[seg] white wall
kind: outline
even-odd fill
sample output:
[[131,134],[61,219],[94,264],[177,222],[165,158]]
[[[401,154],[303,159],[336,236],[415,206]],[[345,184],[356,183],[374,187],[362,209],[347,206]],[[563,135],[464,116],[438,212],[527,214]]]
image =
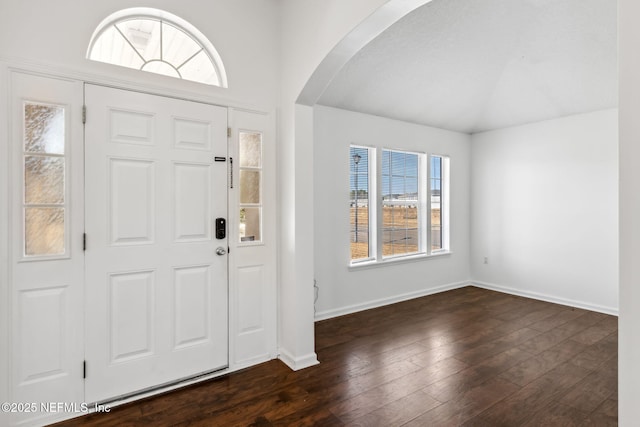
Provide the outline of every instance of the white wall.
[[398,0],[282,0],[280,28],[281,56],[279,127],[279,199],[280,213],[279,222],[281,233],[280,246],[279,343],[282,360],[294,369],[300,369],[317,363],[314,345],[313,288],[313,227],[313,198],[308,189],[313,187],[313,112],[310,106],[295,105],[298,97],[314,71],[325,57],[341,39],[382,4],[407,1]]
[[[314,180],[315,231],[314,263],[315,275],[319,289],[316,312],[317,318],[325,318],[467,284],[469,277],[469,179],[470,141],[469,135],[316,105],[315,109]],[[381,266],[349,268],[349,144],[355,144],[449,155],[451,160],[451,254]]]
[[640,227],[637,223],[640,219],[640,168],[638,164],[640,157],[640,121],[638,117],[640,110],[640,57],[637,52],[640,41],[640,27],[637,22],[640,17],[640,3],[636,0],[618,0],[619,32],[619,122],[620,140],[619,144],[620,202],[620,301],[619,328],[619,424],[624,427],[637,425],[640,418],[640,408],[638,404],[640,393],[640,336],[638,329],[640,322]]
[[[69,0],[24,0],[0,2],[0,60],[35,62],[98,75],[106,75],[128,81],[135,81],[164,88],[179,88],[203,96],[211,96],[224,101],[231,100],[270,109],[274,108],[277,102],[279,45],[278,32],[279,11],[276,0],[183,0],[179,2],[168,0],[121,0],[99,1]],[[198,84],[87,60],[85,56],[91,36],[100,22],[115,11],[132,7],[150,7],[165,10],[186,20],[198,28],[213,44],[223,60],[228,78],[229,89],[208,87]]]
[[[618,307],[618,178],[617,169],[618,151],[617,110],[607,110],[472,135],[471,218],[471,278],[480,284],[496,289],[616,314]],[[484,264],[484,257],[488,257],[488,264]]]

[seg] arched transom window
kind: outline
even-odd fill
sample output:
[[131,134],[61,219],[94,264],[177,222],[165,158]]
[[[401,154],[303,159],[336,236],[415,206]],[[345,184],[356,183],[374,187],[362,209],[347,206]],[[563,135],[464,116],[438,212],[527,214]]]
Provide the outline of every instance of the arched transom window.
[[89,59],[183,79],[227,88],[227,79],[221,59],[214,47],[204,35],[188,22],[176,16],[160,10],[147,8],[134,8],[120,11],[109,16],[98,26],[92,37],[87,54]]

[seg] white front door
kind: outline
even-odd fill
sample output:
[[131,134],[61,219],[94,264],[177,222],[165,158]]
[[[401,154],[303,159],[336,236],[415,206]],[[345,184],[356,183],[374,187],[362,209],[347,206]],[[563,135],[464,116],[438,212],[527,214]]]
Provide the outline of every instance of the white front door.
[[87,116],[85,128],[86,212],[86,402],[103,401],[223,368],[228,365],[228,285],[227,238],[218,234],[217,218],[227,218],[227,108],[92,85],[85,85]]

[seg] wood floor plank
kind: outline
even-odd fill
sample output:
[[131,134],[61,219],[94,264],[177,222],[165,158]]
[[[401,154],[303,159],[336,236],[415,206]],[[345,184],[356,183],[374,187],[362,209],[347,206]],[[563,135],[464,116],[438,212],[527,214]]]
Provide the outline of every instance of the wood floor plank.
[[454,374],[436,382],[424,389],[434,398],[442,402],[447,402],[493,378],[498,377],[501,372],[522,361],[531,358],[532,355],[516,348],[512,348],[489,358],[476,365],[471,366]]
[[584,315],[576,318],[557,327],[559,328],[566,329],[570,332],[577,333],[581,332],[586,328],[592,326],[600,322],[605,319],[607,315],[600,313],[592,312],[588,312]]
[[539,335],[541,332],[526,328],[521,328],[499,338],[481,345],[456,355],[457,358],[470,364],[478,363],[487,358],[527,341],[532,338]]
[[315,323],[316,349],[320,365],[294,372],[277,359],[205,382],[112,408],[110,413],[93,414],[64,422],[58,426],[191,426],[342,426],[346,425],[423,426],[468,426],[563,425],[602,426],[617,425],[617,317],[472,287],[467,287]]
[[564,395],[560,401],[564,404],[588,413],[593,412],[616,392],[617,388],[617,369],[614,369],[613,364],[609,364],[601,369],[594,371]]
[[570,361],[575,365],[584,367],[588,369],[597,369],[598,367],[612,358],[617,359],[617,351],[618,347],[617,338],[617,332],[614,332],[600,341],[588,347],[574,358]]
[[277,426],[285,426],[308,427],[314,426],[335,427],[343,426],[346,425],[326,408],[309,408],[304,410],[275,420],[268,425]]
[[477,415],[489,407],[517,391],[519,387],[507,381],[497,378],[493,378],[488,381],[471,388],[465,392],[457,394],[454,399],[448,401],[430,410],[408,422],[405,426],[410,427],[439,426],[449,426],[460,425]]
[[597,342],[606,337],[617,329],[616,325],[609,323],[600,322],[592,326],[577,334],[572,337],[573,340],[587,345],[593,344]]
[[556,402],[541,410],[532,416],[528,418],[523,427],[538,427],[542,426],[549,427],[580,427],[584,425],[585,421],[589,414],[581,411],[573,407],[564,405],[560,403]]
[[500,377],[519,385],[524,386],[550,371],[579,353],[584,350],[585,346],[581,344],[566,340],[535,356],[526,360],[500,374]]
[[405,397],[385,405],[366,415],[346,424],[349,426],[356,427],[377,427],[400,426],[441,404],[422,391],[417,391]]
[[353,421],[387,404],[402,398],[423,388],[424,386],[424,381],[423,377],[415,375],[407,375],[379,386],[345,400],[339,402],[330,407],[330,411],[345,423]]
[[547,318],[540,320],[528,326],[529,328],[537,330],[543,332],[553,329],[588,313],[587,311],[575,308],[567,308],[563,310],[556,314]]
[[499,402],[465,424],[469,426],[479,425],[512,426],[522,425],[541,411],[543,411],[556,401],[573,386],[579,382],[591,372],[566,362],[522,388],[511,396]]
[[618,425],[618,402],[611,399],[609,399],[604,402],[593,412],[586,418],[583,425],[586,427],[612,427]]
[[525,342],[519,346],[519,348],[532,354],[537,355],[551,348],[573,336],[573,333],[564,329],[558,328],[554,328],[541,333],[541,334]]

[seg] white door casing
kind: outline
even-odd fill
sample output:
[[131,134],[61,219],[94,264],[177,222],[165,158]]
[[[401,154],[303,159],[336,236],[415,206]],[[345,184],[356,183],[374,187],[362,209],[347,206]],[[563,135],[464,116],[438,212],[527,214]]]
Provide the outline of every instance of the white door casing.
[[85,132],[86,167],[86,327],[85,336],[87,371],[85,401],[90,402],[104,401],[228,366],[228,307],[227,254],[217,255],[216,248],[228,249],[227,238],[216,239],[215,218],[227,218],[227,108],[93,85],[85,85],[87,116]]

